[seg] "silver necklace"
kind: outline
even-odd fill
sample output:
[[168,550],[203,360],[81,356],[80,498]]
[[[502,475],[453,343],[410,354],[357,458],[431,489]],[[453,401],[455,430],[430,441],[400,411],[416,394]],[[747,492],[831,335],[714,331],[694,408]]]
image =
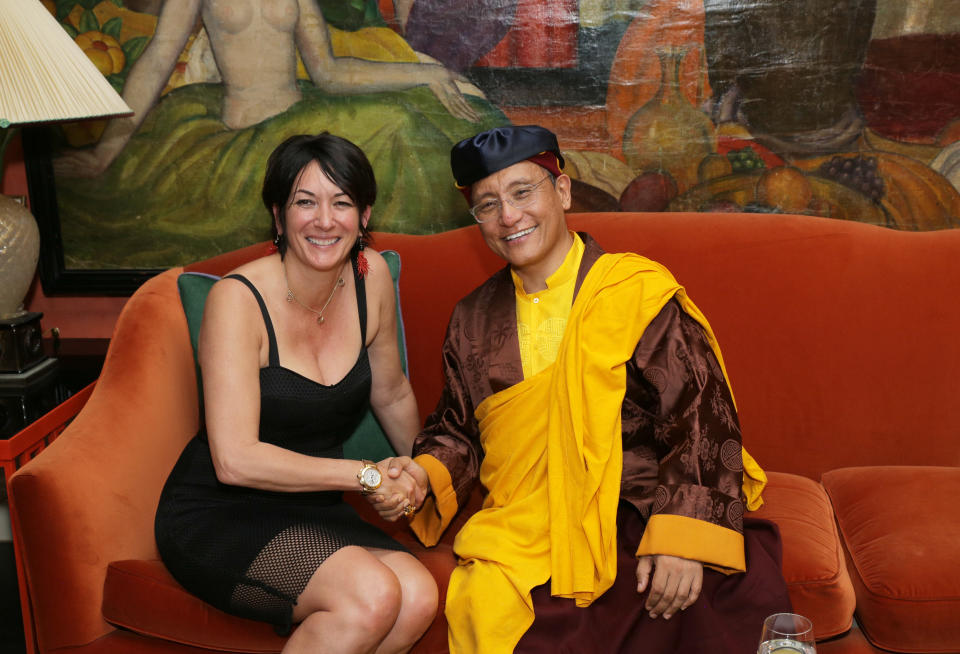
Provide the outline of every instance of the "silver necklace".
[[326,322],[323,314],[332,300],[338,288],[342,287],[345,283],[341,275],[334,285],[330,295],[327,300],[319,311],[305,304],[298,299],[290,287],[286,272],[285,263],[281,259],[281,264],[283,271],[284,278],[287,289],[287,294],[286,299],[288,303],[295,302],[303,308],[313,313],[317,316],[317,324],[322,326]]

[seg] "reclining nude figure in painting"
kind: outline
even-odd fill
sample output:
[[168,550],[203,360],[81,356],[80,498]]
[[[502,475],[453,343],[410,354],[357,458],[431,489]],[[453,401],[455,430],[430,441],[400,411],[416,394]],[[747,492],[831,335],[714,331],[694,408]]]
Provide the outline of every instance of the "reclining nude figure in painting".
[[303,98],[297,83],[296,54],[298,50],[312,81],[326,92],[337,94],[377,93],[427,85],[451,115],[474,122],[480,118],[457,88],[455,75],[441,65],[406,62],[379,62],[333,55],[326,21],[314,0],[167,0],[162,6],[156,30],[147,49],[131,70],[122,95],[135,114],[128,118],[112,120],[94,150],[72,153],[58,162],[58,173],[97,176],[116,158],[157,101],[199,19],[207,31],[224,87],[222,122],[231,129],[245,128],[282,113]]

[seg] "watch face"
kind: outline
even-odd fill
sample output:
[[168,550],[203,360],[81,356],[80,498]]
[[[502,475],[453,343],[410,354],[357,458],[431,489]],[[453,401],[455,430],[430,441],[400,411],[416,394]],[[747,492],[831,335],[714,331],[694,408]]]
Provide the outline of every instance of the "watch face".
[[375,488],[379,486],[381,482],[381,473],[376,467],[370,467],[363,470],[362,477],[363,485],[369,488]]

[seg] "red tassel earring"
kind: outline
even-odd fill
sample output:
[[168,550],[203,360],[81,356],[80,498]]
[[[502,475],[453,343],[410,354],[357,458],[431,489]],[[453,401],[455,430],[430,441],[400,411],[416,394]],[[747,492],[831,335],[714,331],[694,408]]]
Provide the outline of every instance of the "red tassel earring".
[[365,247],[365,243],[362,237],[358,237],[358,243],[357,266],[358,273],[361,279],[365,278],[365,277],[369,271],[369,263],[363,252]]

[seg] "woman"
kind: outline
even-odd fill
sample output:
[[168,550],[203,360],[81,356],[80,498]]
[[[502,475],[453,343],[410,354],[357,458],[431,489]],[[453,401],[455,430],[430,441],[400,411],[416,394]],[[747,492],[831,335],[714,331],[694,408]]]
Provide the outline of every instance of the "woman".
[[437,607],[437,588],[429,572],[397,543],[363,520],[341,498],[345,490],[395,498],[388,520],[402,515],[414,486],[411,480],[379,478],[386,465],[343,459],[342,446],[370,405],[397,452],[409,455],[419,425],[415,400],[398,355],[394,292],[385,260],[363,245],[376,189],[372,168],[363,152],[347,140],[327,134],[291,136],[274,151],[268,162],[261,198],[272,215],[278,252],[241,266],[210,289],[198,346],[205,398],[205,428],[188,444],[163,489],[154,528],[162,560],[184,587],[220,609],[244,617],[269,621],[284,630],[299,622],[283,650],[285,654],[312,651],[337,652],[406,652],[430,624]]

